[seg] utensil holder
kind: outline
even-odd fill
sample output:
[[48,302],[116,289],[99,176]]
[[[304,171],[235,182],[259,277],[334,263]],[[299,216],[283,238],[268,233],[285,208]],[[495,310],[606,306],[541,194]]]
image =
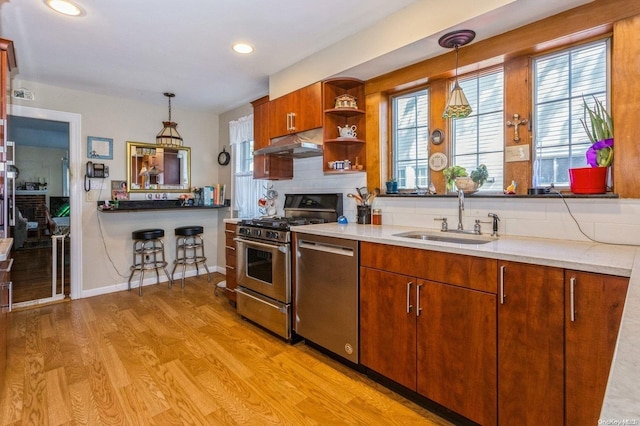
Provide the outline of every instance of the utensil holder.
[[371,206],[357,206],[357,223],[360,224],[370,224],[371,222]]

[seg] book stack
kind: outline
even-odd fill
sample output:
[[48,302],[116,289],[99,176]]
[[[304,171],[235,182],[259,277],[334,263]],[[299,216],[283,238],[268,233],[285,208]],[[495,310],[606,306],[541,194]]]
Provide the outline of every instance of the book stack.
[[215,184],[213,185],[204,187],[203,190],[204,206],[217,206],[224,205],[226,185],[222,184]]

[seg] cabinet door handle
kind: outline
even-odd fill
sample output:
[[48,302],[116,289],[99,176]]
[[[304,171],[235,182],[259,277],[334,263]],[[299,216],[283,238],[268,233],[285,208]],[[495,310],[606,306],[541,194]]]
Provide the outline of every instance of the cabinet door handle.
[[570,281],[570,320],[571,322],[575,322],[575,290],[576,278],[571,276]]
[[229,269],[235,270],[235,267],[234,267],[227,265],[226,264],[226,268]]
[[416,288],[416,316],[420,316],[422,309],[420,306],[420,288],[424,285],[422,284],[418,284]]
[[407,284],[406,295],[406,311],[408,314],[410,313],[413,306],[410,303],[410,293],[412,282],[408,282]]
[[269,174],[268,164],[266,155],[263,159],[263,166],[264,174],[267,175]]
[[296,115],[293,111],[291,114],[291,131],[295,131],[296,127],[296,123],[295,121]]
[[291,127],[291,118],[290,113],[287,113],[286,116],[286,130],[289,131],[290,131]]
[[501,265],[500,268],[500,290],[499,288],[500,296],[499,294],[500,300],[500,304],[504,304],[506,296],[505,297],[504,290],[504,277],[506,269],[506,265]]

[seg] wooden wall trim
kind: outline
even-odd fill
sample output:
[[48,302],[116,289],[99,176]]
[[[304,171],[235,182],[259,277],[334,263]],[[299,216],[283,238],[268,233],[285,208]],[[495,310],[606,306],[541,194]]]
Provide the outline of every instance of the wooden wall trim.
[[[517,146],[523,147],[528,144],[529,161],[504,162],[504,178],[502,188],[506,188],[514,180],[518,183],[516,194],[527,194],[527,189],[531,186],[532,176],[532,161],[533,157],[532,140],[532,133],[530,128],[532,113],[530,74],[530,60],[526,55],[512,60],[506,63],[504,69],[504,96],[505,100],[504,123],[504,147]],[[521,119],[529,119],[529,124],[519,126],[519,142],[514,141],[515,132],[513,127],[507,127],[506,122],[513,119],[513,115],[517,113]]]
[[[517,56],[527,55],[590,38],[610,31],[614,22],[640,14],[640,2],[631,2],[627,0],[597,0],[590,3],[530,24],[485,40],[473,43],[460,49],[459,54],[459,74],[462,74],[502,63]],[[455,52],[450,52],[366,81],[365,94],[383,91],[402,90],[422,84],[432,79],[451,77],[455,64]]]
[[[613,172],[619,178],[614,180],[614,191],[623,198],[640,198],[640,184],[621,177],[635,175],[640,157],[640,145],[636,141],[640,128],[640,75],[636,58],[640,57],[640,2],[630,2],[626,0],[596,0],[590,3],[530,24],[500,35],[463,47],[460,51],[460,74],[500,64],[505,65],[505,121],[512,118],[513,113],[517,112],[528,119],[531,114],[530,88],[528,63],[530,55],[584,41],[609,33],[613,33],[612,68],[612,110],[615,123],[615,154]],[[367,120],[367,182],[370,187],[380,186],[386,176],[385,165],[387,161],[384,154],[389,136],[388,123],[388,109],[384,103],[391,93],[417,87],[429,82],[432,88],[432,95],[442,89],[436,89],[447,77],[451,77],[455,63],[454,53],[450,52],[366,81],[365,90],[368,115]],[[520,193],[531,185],[531,162],[505,163],[505,185],[515,179],[519,184]],[[441,110],[436,104],[441,101],[433,96],[431,128],[440,127],[436,114]],[[447,134],[446,142],[439,147],[429,146],[434,151],[447,152],[449,137],[448,124],[441,127]],[[432,173],[431,177],[439,193],[444,192],[444,185],[440,188],[440,173]],[[505,147],[513,140],[505,127]],[[527,140],[531,143],[530,133],[526,130]],[[526,86],[529,93],[522,92]]]
[[640,115],[640,61],[640,15],[617,22],[614,26],[613,56],[612,67],[612,84],[614,88],[612,98],[612,115],[614,119],[614,163],[613,167],[615,192],[624,198],[640,198],[640,180],[634,176],[638,173],[638,163],[640,159],[640,144],[638,140],[640,133],[640,123],[638,119]]

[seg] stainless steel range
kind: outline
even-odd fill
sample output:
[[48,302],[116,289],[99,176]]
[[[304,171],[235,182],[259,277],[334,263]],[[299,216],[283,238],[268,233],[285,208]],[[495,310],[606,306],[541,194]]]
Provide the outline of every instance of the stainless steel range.
[[292,267],[291,226],[319,223],[335,222],[342,213],[342,194],[285,194],[284,217],[266,217],[241,221],[238,226],[236,235],[238,264],[237,269],[237,310],[239,314],[289,341],[293,339],[292,324]]

